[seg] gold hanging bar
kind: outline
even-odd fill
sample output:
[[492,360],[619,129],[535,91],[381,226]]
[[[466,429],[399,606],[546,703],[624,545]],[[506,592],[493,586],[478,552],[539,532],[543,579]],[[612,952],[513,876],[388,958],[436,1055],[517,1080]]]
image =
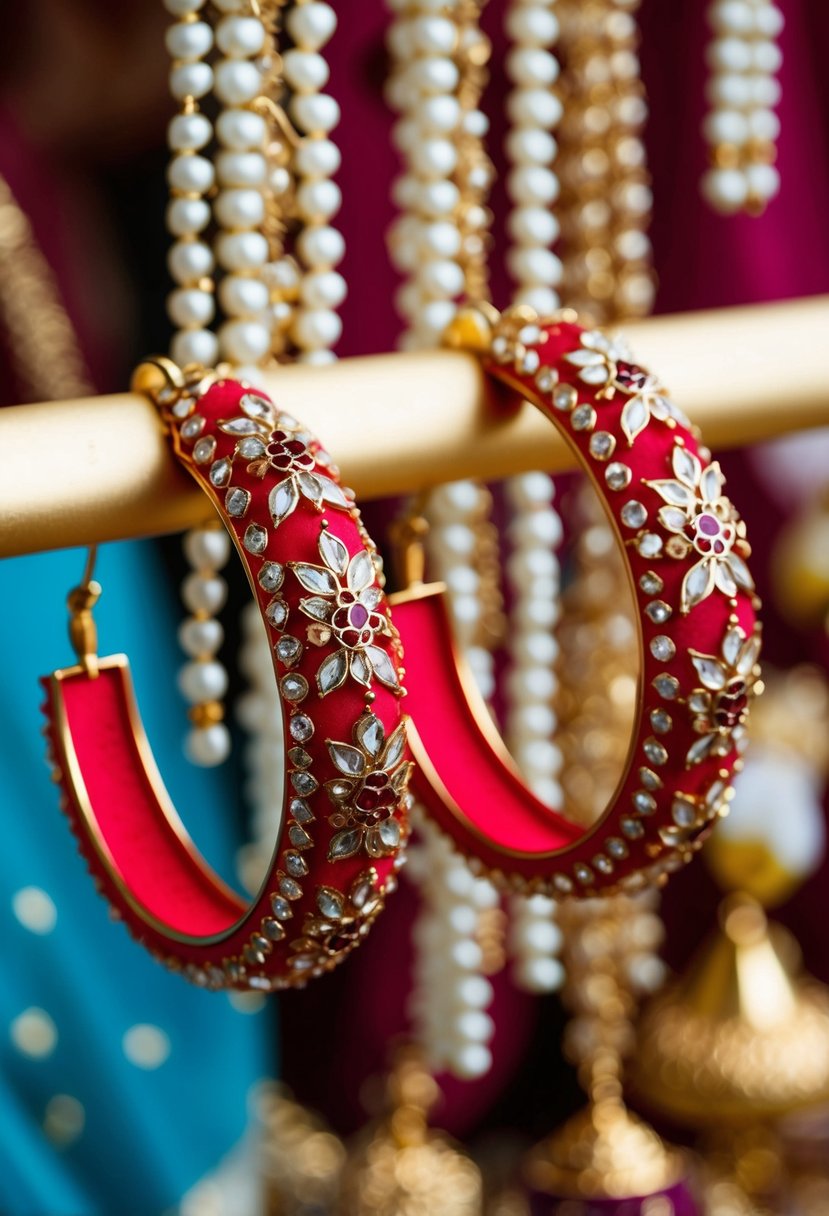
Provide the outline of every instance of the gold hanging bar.
[[[411,492],[460,477],[493,479],[540,467],[556,472],[572,465],[571,457],[548,423],[530,406],[517,404],[510,414],[498,408],[475,359],[463,353],[443,351],[349,359],[329,367],[290,366],[262,378],[280,408],[298,416],[323,440],[340,465],[346,482],[364,499]],[[0,408],[0,557],[182,530],[205,518],[205,497],[172,462],[153,405],[136,394]],[[638,358],[661,375],[677,403],[698,423],[714,449],[750,444],[829,423],[829,295],[789,302],[662,317],[626,325],[625,332]]]

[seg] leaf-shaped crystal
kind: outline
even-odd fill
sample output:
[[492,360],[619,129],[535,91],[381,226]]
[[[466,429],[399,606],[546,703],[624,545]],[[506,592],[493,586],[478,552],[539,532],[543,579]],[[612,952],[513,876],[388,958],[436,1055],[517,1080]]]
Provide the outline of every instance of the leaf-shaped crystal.
[[407,787],[411,774],[414,769],[414,763],[410,761],[399,766],[390,776],[390,783],[396,795],[400,795]]
[[686,614],[709,595],[714,588],[715,574],[714,563],[709,560],[702,560],[692,567],[686,574],[683,580],[681,592],[681,612]]
[[361,847],[363,833],[363,829],[346,829],[335,834],[330,843],[328,853],[328,860],[334,861],[348,858],[355,855]]
[[239,405],[242,410],[249,418],[272,422],[274,413],[272,404],[262,397],[252,393],[246,393],[240,398]]
[[341,686],[345,680],[348,669],[347,653],[346,649],[340,649],[326,658],[320,666],[316,678],[321,697],[325,696]]
[[722,645],[722,650],[723,656],[728,666],[732,668],[736,667],[740,652],[746,640],[746,636],[743,631],[739,626],[734,626],[727,631]]
[[677,478],[694,490],[698,485],[701,473],[701,465],[698,459],[683,446],[678,444],[674,446],[672,457],[672,467]]
[[678,507],[672,506],[664,506],[658,510],[658,517],[661,524],[669,531],[673,533],[679,534],[683,533],[687,524],[687,517],[684,511]]
[[690,655],[694,666],[704,687],[712,691],[718,691],[724,688],[726,684],[726,672],[721,663],[713,656],[704,655],[691,651]]
[[277,527],[294,511],[299,500],[299,495],[295,479],[291,477],[284,480],[270,491],[268,498],[268,504],[274,526]]
[[370,687],[373,675],[372,668],[365,655],[360,651],[352,651],[349,658],[350,674],[356,681],[365,687]]
[[383,746],[385,735],[383,724],[377,716],[370,712],[366,712],[359,719],[355,728],[355,735],[358,742],[371,757],[378,757]]
[[604,368],[604,360],[602,356],[594,350],[582,348],[569,353],[565,357],[565,361],[576,367],[585,367],[598,365]]
[[330,596],[336,595],[338,588],[337,582],[333,574],[326,568],[306,563],[291,563],[290,566],[303,588],[315,595]]
[[387,741],[381,760],[381,767],[387,772],[391,771],[401,759],[405,747],[406,737],[406,723],[404,719],[397,727]]
[[221,431],[228,434],[236,436],[243,436],[261,434],[261,428],[252,420],[248,418],[234,418],[232,419],[219,421],[218,426]]
[[726,560],[734,578],[739,587],[746,591],[752,591],[754,588],[754,581],[744,561],[733,551],[727,555]]
[[335,889],[325,886],[320,886],[317,891],[317,906],[321,914],[330,920],[339,920],[343,915],[345,900],[343,894]]
[[739,675],[744,676],[748,675],[752,670],[759,658],[761,647],[761,639],[758,634],[754,634],[745,645],[737,663],[737,671]]
[[334,606],[330,601],[320,597],[311,597],[300,599],[300,608],[305,614],[315,620],[323,622],[329,622]]
[[692,491],[682,483],[672,479],[648,482],[667,504],[682,507],[688,507],[696,501],[696,497]]
[[381,683],[391,688],[399,688],[399,682],[397,672],[387,653],[379,647],[369,645],[366,649],[366,654],[376,677]]
[[697,764],[707,757],[712,750],[717,738],[715,734],[709,734],[701,737],[694,742],[689,749],[686,758],[686,764],[689,766]]
[[714,502],[721,496],[724,484],[724,478],[718,463],[714,462],[703,471],[700,478],[700,489],[703,499],[707,502]]
[[323,530],[319,539],[319,551],[325,565],[337,575],[344,576],[348,567],[349,556],[347,548],[342,541],[327,530]]
[[638,436],[646,428],[650,418],[650,411],[642,396],[638,395],[628,399],[623,409],[621,417],[621,426],[630,446]]
[[301,472],[298,475],[299,488],[302,494],[320,508],[323,500],[321,480],[315,473]]
[[359,777],[364,774],[366,763],[365,758],[360,749],[351,745],[334,741],[327,741],[328,751],[335,766],[341,773],[351,777]]
[[354,555],[349,564],[347,579],[349,589],[356,594],[365,591],[374,580],[374,568],[371,556],[365,549]]
[[321,485],[322,496],[325,501],[333,505],[347,509],[351,505],[339,485],[326,476],[319,475],[318,480]]
[[715,574],[715,584],[723,594],[730,598],[737,594],[737,585],[728,566],[725,562],[720,561],[716,563]]
[[603,362],[601,363],[584,367],[579,374],[579,378],[585,383],[592,386],[602,385],[606,383],[608,379],[608,372]]

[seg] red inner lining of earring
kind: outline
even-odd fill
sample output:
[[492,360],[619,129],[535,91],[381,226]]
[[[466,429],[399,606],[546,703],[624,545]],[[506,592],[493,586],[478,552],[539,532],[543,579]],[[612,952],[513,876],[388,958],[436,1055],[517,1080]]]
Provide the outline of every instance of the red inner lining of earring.
[[[149,914],[173,930],[189,936],[202,936],[226,932],[244,913],[245,905],[204,862],[190,839],[172,824],[165,811],[166,790],[160,802],[143,760],[130,715],[132,684],[127,667],[103,667],[95,680],[82,676],[64,678],[60,684],[70,738],[66,759],[74,750],[94,817],[90,831],[106,845],[116,874]],[[147,743],[138,719],[139,738]],[[77,806],[77,813],[85,817],[83,808]]]
[[[472,711],[487,714],[487,707],[470,680],[466,688],[457,664],[443,596],[437,593],[393,604],[394,623],[400,632],[406,656],[406,712],[411,715],[423,749],[452,800],[465,809],[465,820],[496,848],[539,855],[563,848],[581,838],[584,830],[547,807],[527,789],[517,772],[494,751]],[[435,795],[424,775],[416,769],[413,781],[417,793],[435,819],[446,827],[451,817],[463,824],[464,818],[456,807],[447,807]]]

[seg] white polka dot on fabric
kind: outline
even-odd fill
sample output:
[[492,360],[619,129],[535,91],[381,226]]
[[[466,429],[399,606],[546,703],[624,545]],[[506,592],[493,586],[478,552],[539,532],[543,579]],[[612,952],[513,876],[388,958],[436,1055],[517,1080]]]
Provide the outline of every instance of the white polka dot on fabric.
[[167,1059],[171,1050],[170,1040],[163,1030],[153,1024],[135,1024],[123,1035],[122,1046],[126,1058],[137,1067],[150,1070],[160,1067]]
[[44,935],[53,931],[57,918],[57,911],[51,898],[43,889],[33,886],[28,886],[15,893],[12,900],[12,906],[15,917],[25,928],[36,934]]
[[86,1117],[83,1105],[71,1095],[57,1094],[48,1103],[45,1110],[43,1125],[46,1136],[56,1146],[65,1147],[77,1140],[83,1131]]
[[228,993],[228,1001],[236,1011],[246,1014],[255,1014],[259,1012],[265,1007],[266,999],[265,994],[253,992],[232,991]]
[[51,1017],[42,1008],[30,1007],[17,1016],[11,1024],[10,1031],[13,1043],[21,1053],[36,1058],[44,1058],[50,1055],[55,1048],[58,1038],[57,1028]]

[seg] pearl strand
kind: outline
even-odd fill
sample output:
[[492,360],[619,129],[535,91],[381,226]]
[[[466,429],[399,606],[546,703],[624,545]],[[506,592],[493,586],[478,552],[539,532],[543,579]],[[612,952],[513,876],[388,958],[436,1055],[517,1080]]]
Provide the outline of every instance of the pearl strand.
[[193,725],[185,740],[185,753],[192,763],[207,767],[222,763],[230,752],[230,735],[223,721],[222,699],[227,691],[228,679],[226,669],[215,657],[223,641],[223,629],[216,617],[226,598],[227,584],[218,572],[224,567],[230,557],[230,540],[224,529],[216,527],[191,530],[184,538],[184,553],[193,570],[182,583],[182,600],[192,615],[183,621],[179,630],[179,643],[190,659],[179,671],[179,689],[191,707],[189,712]]
[[213,47],[212,27],[197,16],[205,0],[164,0],[165,7],[177,20],[166,30],[166,43],[171,60],[169,87],[181,110],[168,125],[168,144],[171,154],[167,174],[170,196],[166,217],[168,229],[175,239],[168,254],[168,267],[176,286],[167,299],[167,314],[176,331],[171,344],[171,356],[181,367],[194,362],[208,366],[215,363],[219,346],[209,327],[214,315],[213,286],[213,254],[200,235],[211,220],[211,208],[205,197],[213,186],[214,172],[210,160],[200,154],[214,134],[211,122],[199,109],[199,102],[212,88],[213,74],[205,59]]
[[419,886],[422,904],[413,932],[415,951],[414,984],[409,1006],[416,1037],[424,1051],[431,1072],[448,1071],[462,1079],[473,1079],[487,1074],[492,1061],[489,1045],[495,1026],[486,1010],[493,999],[492,985],[481,972],[483,953],[477,938],[481,913],[497,905],[498,896],[488,881],[474,878],[464,860],[453,851],[450,842],[430,823],[419,808],[413,808],[420,843],[409,847],[409,871]]
[[704,197],[717,212],[730,215],[742,210],[759,215],[779,190],[780,176],[773,163],[780,124],[775,110],[780,98],[780,85],[777,76],[783,58],[776,40],[785,23],[781,11],[771,0],[712,0],[706,15],[713,34],[706,53],[710,74],[706,92],[711,107],[703,122],[703,135],[709,147],[712,166],[703,177],[701,187]]
[[561,282],[562,265],[551,249],[559,234],[558,223],[552,209],[559,196],[559,182],[551,166],[558,149],[552,133],[562,114],[561,102],[553,90],[559,74],[558,60],[550,50],[558,35],[558,19],[548,4],[533,0],[517,0],[508,8],[505,25],[513,45],[506,58],[506,69],[513,85],[506,104],[511,127],[506,143],[507,156],[512,165],[507,180],[507,191],[513,206],[506,222],[512,245],[507,256],[507,267],[516,284],[513,303],[529,305],[541,315],[551,315],[561,304],[556,289]]
[[214,207],[218,228],[215,243],[217,260],[225,272],[219,288],[219,298],[225,317],[218,332],[220,356],[236,367],[246,368],[258,366],[271,351],[270,325],[267,318],[268,290],[262,279],[262,269],[268,259],[268,243],[261,230],[264,221],[267,166],[264,154],[266,123],[255,107],[261,88],[262,73],[256,62],[266,49],[269,35],[260,16],[239,12],[239,0],[215,0],[221,15],[216,27],[216,44],[223,57],[216,65],[216,93],[222,105],[215,129],[220,150],[215,163],[219,190]]
[[345,279],[335,268],[346,253],[343,235],[330,223],[341,208],[341,191],[332,179],[341,165],[340,151],[330,135],[340,121],[340,108],[333,97],[321,91],[329,81],[329,67],[320,51],[335,33],[338,15],[330,5],[316,0],[300,0],[287,16],[286,25],[295,45],[283,57],[284,78],[294,92],[288,109],[293,123],[302,136],[293,155],[293,168],[297,184],[295,206],[302,227],[295,243],[302,269],[299,285],[299,303],[293,319],[291,335],[302,363],[327,364],[335,358],[333,351],[342,333],[342,323],[337,310],[347,295]]

